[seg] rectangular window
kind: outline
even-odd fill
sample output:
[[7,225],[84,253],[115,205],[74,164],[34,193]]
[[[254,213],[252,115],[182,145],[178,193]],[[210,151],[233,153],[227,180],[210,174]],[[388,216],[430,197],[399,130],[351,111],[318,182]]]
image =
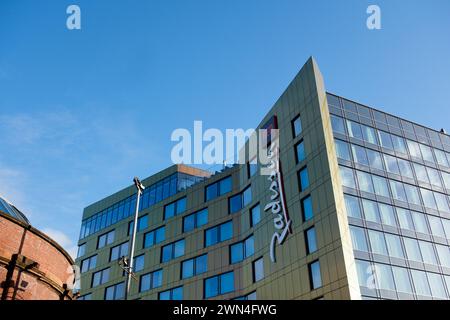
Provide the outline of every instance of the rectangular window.
[[103,284],[109,281],[110,268],[107,268],[94,273],[93,272],[92,278],[92,282],[91,287],[95,287]]
[[369,163],[368,158],[366,152],[366,150],[362,147],[355,145],[351,145],[352,150],[353,158],[355,162],[361,165],[369,166]]
[[162,284],[163,270],[161,269],[156,271],[142,275],[141,274],[139,288],[139,292],[144,292],[161,286]]
[[234,213],[239,211],[246,206],[252,201],[252,197],[251,186],[248,186],[244,191],[229,198],[229,213]]
[[128,256],[128,242],[126,242],[111,248],[110,255],[110,261],[114,261],[119,259],[125,256],[125,257]]
[[299,183],[299,187],[300,193],[309,187],[309,179],[307,167],[303,167],[298,173]]
[[[137,231],[138,232],[139,232],[147,228],[148,226],[148,216],[147,214],[138,218]],[[129,235],[131,235],[133,231],[134,225],[134,221],[130,221],[129,225],[128,234]]]
[[307,196],[301,200],[301,205],[303,217],[304,222],[305,221],[307,221],[313,218],[314,215],[313,210],[312,201],[311,196]]
[[208,268],[207,258],[207,254],[206,254],[187,260],[183,261],[181,265],[181,275],[182,279],[190,278],[191,277],[207,272]]
[[293,136],[296,137],[301,134],[302,130],[302,127],[301,120],[300,116],[297,116],[293,121],[292,119]]
[[308,265],[309,274],[311,290],[313,290],[321,287],[322,286],[322,282],[320,266],[320,262],[317,260]]
[[86,259],[82,260],[81,265],[81,273],[83,273],[93,269],[96,267],[97,258],[97,254]]
[[301,162],[306,159],[305,147],[304,144],[303,140],[302,140],[295,146],[296,150],[296,161],[297,163]]
[[378,254],[388,256],[386,244],[384,236],[382,232],[380,232],[372,230],[368,230],[369,237],[370,241],[371,249],[372,252]]
[[229,221],[214,227],[205,230],[205,247],[207,247],[218,243],[224,241],[231,239],[233,235],[233,228],[232,221]]
[[233,271],[216,276],[208,278],[204,280],[204,295],[205,299],[209,298],[228,293],[234,291],[234,272]]
[[349,147],[348,143],[345,142],[337,139],[335,139],[335,143],[336,151],[337,158],[342,159],[347,161],[351,161],[350,150],[349,152]]
[[342,181],[342,185],[345,187],[351,188],[352,189],[356,189],[356,184],[355,177],[353,173],[353,170],[347,167],[339,166],[340,176]]
[[383,264],[380,264],[376,263],[375,266],[375,276],[378,289],[386,290],[395,291],[394,279],[393,276],[391,266]]
[[164,220],[181,214],[182,213],[186,210],[186,197],[183,197],[171,203],[167,204],[164,208]]
[[353,218],[362,219],[361,209],[358,198],[350,195],[344,194],[345,206],[346,206],[347,216]]
[[376,202],[365,199],[362,200],[362,201],[364,212],[365,220],[381,224],[381,221],[378,206]]
[[261,218],[260,205],[258,204],[256,205],[250,209],[250,224],[252,227],[259,223],[261,220]]
[[253,278],[254,282],[257,282],[263,279],[264,277],[264,264],[263,257],[262,257],[257,260],[254,261],[252,267],[253,265]]
[[317,243],[316,232],[314,227],[311,227],[305,231],[306,246],[306,250],[307,254],[310,254],[316,251],[317,251]]
[[144,254],[134,257],[133,271],[136,272],[142,271],[144,269],[145,265],[145,255]]
[[77,258],[82,257],[84,254],[85,256],[86,250],[86,243],[82,243],[84,244],[79,245],[77,254]]
[[167,262],[173,259],[183,256],[185,251],[185,240],[183,239],[166,245],[161,248],[161,261],[162,263]]
[[97,249],[99,249],[111,244],[114,242],[115,232],[115,230],[112,230],[107,233],[99,236],[98,239],[97,245]]
[[159,293],[158,298],[158,300],[183,300],[183,288],[182,286],[178,286],[180,287],[173,288],[169,290],[165,291]]
[[411,270],[411,274],[413,279],[415,290],[418,295],[427,296],[431,296],[431,292],[430,289],[425,272],[416,270]]
[[356,227],[354,226],[350,226],[350,232],[352,241],[353,249],[357,251],[368,252],[367,240],[366,239],[365,232],[363,228]]
[[232,191],[232,183],[231,176],[227,177],[222,179],[212,184],[208,185],[205,189],[205,201],[209,201],[217,197],[225,194]]
[[256,156],[254,159],[250,160],[247,164],[247,168],[248,178],[250,178],[256,174],[258,170],[258,166],[257,159]]
[[200,227],[208,223],[208,209],[206,208],[186,216],[183,219],[183,232],[188,232]]
[[336,133],[345,135],[346,133],[345,128],[344,121],[342,118],[332,115],[330,116],[333,132]]
[[108,286],[105,290],[105,300],[119,300],[124,299],[125,293],[125,283],[123,282],[120,283],[109,287]]
[[360,140],[363,140],[363,136],[360,124],[352,121],[347,120],[347,127],[349,134],[349,136]]
[[143,248],[148,248],[165,240],[165,226],[162,226],[158,228],[149,232],[145,233],[144,238]]
[[243,241],[230,245],[230,263],[232,264],[240,262],[249,257],[253,255],[255,250],[254,247],[254,240],[253,235]]

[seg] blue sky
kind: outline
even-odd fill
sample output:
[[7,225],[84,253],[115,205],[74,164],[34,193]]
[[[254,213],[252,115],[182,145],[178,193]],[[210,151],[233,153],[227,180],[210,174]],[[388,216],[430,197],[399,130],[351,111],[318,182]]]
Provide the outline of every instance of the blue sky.
[[[63,1],[1,0],[0,5],[0,194],[12,201],[28,215],[33,225],[47,232],[71,252],[75,251],[83,207],[130,184],[134,175],[146,177],[170,165],[171,133],[176,128],[192,128],[194,120],[203,120],[204,128],[251,128],[257,125],[310,55],[315,57],[325,78],[327,90],[437,129],[445,126],[450,132],[450,40],[449,0],[423,1],[366,1],[362,0],[328,1],[197,0],[131,1],[81,0]],[[66,9],[72,3],[81,7],[82,30],[70,31],[66,28]],[[366,29],[366,8],[371,3],[381,7],[382,30]]]

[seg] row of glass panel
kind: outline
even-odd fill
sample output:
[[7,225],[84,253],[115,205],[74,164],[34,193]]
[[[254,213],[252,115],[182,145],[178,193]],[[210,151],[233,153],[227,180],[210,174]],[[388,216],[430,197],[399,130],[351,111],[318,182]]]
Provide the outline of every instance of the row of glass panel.
[[419,159],[450,168],[450,153],[408,139],[373,128],[369,126],[352,121],[344,119],[335,115],[331,115],[332,128],[335,133],[346,135],[356,139],[407,155],[408,154],[413,158]]
[[[167,177],[150,186],[146,187],[140,199],[140,210],[145,209],[169,197],[174,195],[181,190],[204,179],[203,177],[194,176],[178,172]],[[85,220],[82,223],[80,234],[80,239],[84,238],[124,219],[125,219],[134,213],[136,204],[136,195],[132,195],[107,208]]]
[[389,198],[406,203],[408,203],[448,213],[450,213],[449,197],[444,194],[401,182],[365,172],[364,171],[356,170],[343,166],[339,166],[343,186],[349,188],[376,195]]
[[[330,106],[330,110],[333,112],[335,108],[344,109],[346,117],[354,120],[358,119],[362,122],[372,123],[373,119],[377,127],[383,127],[387,130],[403,134],[424,143],[429,144],[429,140],[434,145],[440,147],[444,144],[445,145],[450,146],[450,137],[443,133],[439,133],[434,130],[430,129],[424,127],[380,111],[366,107],[338,97],[333,95],[327,94],[327,99]],[[339,115],[343,113],[338,111]],[[340,100],[343,102],[341,106]]]
[[434,244],[430,242],[404,237],[389,233],[354,226],[350,226],[351,237],[354,250],[368,253],[369,252],[380,255],[406,260],[421,262],[431,265],[440,266],[450,268],[450,249],[447,245]]
[[337,156],[340,159],[354,162],[361,165],[367,166],[373,169],[384,171],[410,179],[415,180],[419,183],[426,183],[442,189],[444,188],[450,191],[450,174],[446,172],[403,159],[379,152],[371,149],[348,143],[338,139],[335,139],[335,143]]
[[433,297],[439,299],[448,299],[450,290],[450,276],[443,276],[439,274],[384,264],[371,262],[362,260],[356,260],[357,273],[360,286],[369,289],[376,289],[392,291],[409,294],[416,294],[425,297]]
[[416,232],[424,234],[430,234],[437,237],[450,239],[450,220],[436,216],[424,214],[420,212],[412,211],[403,208],[397,207],[382,203],[345,194],[344,196],[346,207],[347,215],[352,218],[359,219],[363,219],[367,221]]

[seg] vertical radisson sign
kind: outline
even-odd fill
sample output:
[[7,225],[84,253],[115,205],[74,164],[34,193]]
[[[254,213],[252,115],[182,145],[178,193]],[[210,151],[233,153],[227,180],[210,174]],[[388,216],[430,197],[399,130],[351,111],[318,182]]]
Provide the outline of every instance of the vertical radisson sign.
[[273,220],[275,231],[272,237],[270,245],[270,260],[275,263],[276,261],[275,249],[276,245],[282,245],[286,239],[289,233],[292,233],[291,227],[292,221],[290,220],[286,205],[283,180],[279,152],[279,137],[277,119],[275,115],[262,127],[268,131],[267,136],[267,144],[263,143],[267,148],[267,155],[268,163],[266,167],[262,168],[267,174],[270,184],[269,189],[271,193],[269,201],[264,208],[264,212],[270,210],[273,216]]

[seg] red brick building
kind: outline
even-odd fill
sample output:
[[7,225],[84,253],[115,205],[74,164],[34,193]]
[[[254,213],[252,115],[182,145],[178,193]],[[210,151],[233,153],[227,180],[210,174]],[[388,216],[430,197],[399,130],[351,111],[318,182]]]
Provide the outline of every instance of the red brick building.
[[74,277],[73,266],[74,262],[70,256],[60,245],[43,233],[31,226],[25,215],[10,203],[0,197],[0,300],[73,300],[71,287]]

